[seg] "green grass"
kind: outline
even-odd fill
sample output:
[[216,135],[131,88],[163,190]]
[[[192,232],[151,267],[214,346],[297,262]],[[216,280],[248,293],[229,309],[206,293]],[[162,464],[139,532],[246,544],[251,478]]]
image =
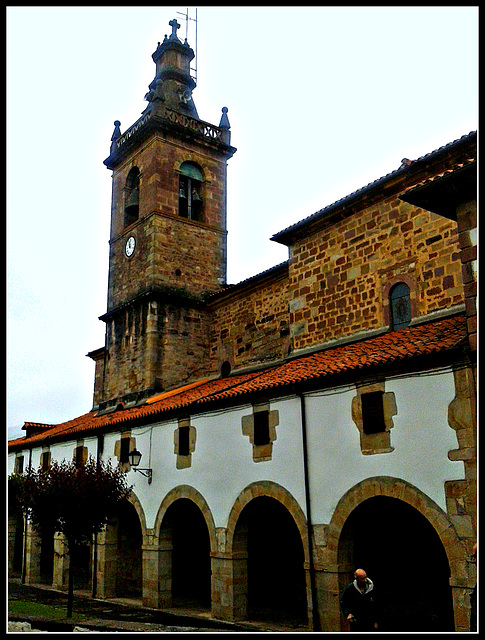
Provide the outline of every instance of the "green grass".
[[58,619],[66,617],[66,608],[61,609],[50,606],[28,601],[16,600],[8,600],[8,612],[23,615],[45,616],[43,617]]

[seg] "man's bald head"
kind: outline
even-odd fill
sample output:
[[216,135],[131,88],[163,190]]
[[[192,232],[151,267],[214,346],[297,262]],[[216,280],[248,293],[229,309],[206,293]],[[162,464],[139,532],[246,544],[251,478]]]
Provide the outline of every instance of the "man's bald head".
[[357,585],[361,588],[363,588],[366,584],[367,579],[367,575],[365,571],[362,569],[358,569],[354,571],[354,576],[357,582]]

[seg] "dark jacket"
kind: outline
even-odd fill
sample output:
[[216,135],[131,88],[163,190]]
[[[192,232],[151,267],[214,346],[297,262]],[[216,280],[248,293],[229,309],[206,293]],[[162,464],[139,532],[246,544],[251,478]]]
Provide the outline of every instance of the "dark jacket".
[[374,625],[377,621],[376,600],[373,582],[367,577],[367,586],[365,591],[361,592],[357,585],[356,579],[346,587],[342,595],[340,603],[342,612],[346,619],[350,613],[354,616],[356,621],[351,624],[351,630],[360,631],[369,631],[374,630]]

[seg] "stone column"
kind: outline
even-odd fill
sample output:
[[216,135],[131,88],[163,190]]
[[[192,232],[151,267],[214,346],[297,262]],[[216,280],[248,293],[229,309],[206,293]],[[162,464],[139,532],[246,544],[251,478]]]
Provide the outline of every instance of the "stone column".
[[155,536],[153,530],[148,530],[142,546],[142,597],[144,606],[154,608],[159,608],[159,547]]
[[158,549],[158,568],[157,572],[158,576],[158,608],[170,607],[172,603],[172,557],[173,547],[171,530],[160,530],[160,535]]
[[470,630],[470,594],[472,590],[471,588],[455,581],[450,580],[452,590],[453,608],[455,628],[455,632],[466,632]]
[[17,519],[13,516],[9,516],[8,519],[8,575],[9,577],[13,576],[13,571],[14,553],[17,523]]
[[27,538],[26,543],[25,566],[25,580],[26,584],[35,584],[41,582],[40,567],[41,539],[34,529],[30,520],[27,525],[26,536]]
[[233,554],[223,553],[211,554],[212,578],[212,613],[213,617],[224,620],[233,621],[247,619],[248,611],[247,552],[240,551]]
[[61,590],[67,590],[69,573],[70,560],[68,552],[67,542],[63,534],[54,534],[54,554],[53,577],[53,588]]
[[161,311],[156,300],[150,301],[149,299],[146,322],[146,351],[144,355],[144,381],[147,388],[156,388],[157,384],[157,377],[159,374],[159,357],[158,348],[160,336],[158,327],[159,321],[158,315]]
[[456,212],[459,234],[460,256],[462,264],[462,275],[464,287],[468,334],[470,347],[476,358],[477,344],[477,305],[476,301],[477,297],[477,203],[476,199],[459,205]]
[[109,524],[104,531],[98,534],[97,557],[97,596],[100,598],[112,598],[116,596],[117,557],[117,527]]
[[315,577],[320,625],[322,632],[334,632],[345,631],[346,629],[342,627],[342,617],[340,611],[340,596],[344,587],[349,581],[349,573],[351,576],[351,568],[344,566],[319,565],[315,567]]

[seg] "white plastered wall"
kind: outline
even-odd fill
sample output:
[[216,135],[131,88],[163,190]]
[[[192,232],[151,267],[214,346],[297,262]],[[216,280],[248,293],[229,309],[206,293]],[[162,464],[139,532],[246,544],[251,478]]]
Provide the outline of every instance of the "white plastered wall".
[[[444,481],[464,478],[463,463],[449,461],[448,452],[458,446],[455,432],[449,427],[447,417],[448,407],[454,396],[454,383],[452,371],[433,375],[386,380],[385,391],[394,393],[398,412],[393,418],[391,441],[394,452],[363,456],[360,447],[359,432],[351,416],[352,399],[356,394],[355,385],[306,396],[307,432],[313,524],[329,523],[336,506],[346,491],[366,478],[377,476],[389,476],[403,479],[422,491],[440,507],[445,510]],[[140,468],[152,467],[154,481],[150,484],[140,473],[130,472],[127,478],[143,508],[148,529],[153,527],[160,504],[169,491],[181,485],[189,485],[198,491],[206,501],[213,516],[216,527],[224,527],[237,497],[251,483],[264,480],[273,482],[285,488],[298,502],[305,514],[305,499],[300,400],[294,397],[271,402],[270,409],[280,412],[271,460],[257,462],[253,460],[251,443],[242,431],[242,416],[252,414],[252,405],[191,417],[191,425],[196,428],[196,442],[190,467],[177,470],[174,449],[174,433],[178,425],[176,420],[132,429],[131,434],[143,455]],[[51,445],[51,459],[71,460],[76,444],[76,440]],[[118,464],[114,454],[115,442],[120,439],[121,432],[105,434],[103,458]],[[95,456],[97,452],[97,437],[83,439],[89,454]],[[40,461],[41,447],[36,447],[32,454],[33,467]],[[9,474],[13,471],[15,453],[9,456]],[[28,450],[24,450],[25,464],[28,464]]]
[[385,381],[385,392],[394,392],[398,413],[393,418],[394,426],[391,430],[391,446],[395,448],[391,453],[363,455],[360,448],[359,430],[351,418],[351,399],[357,394],[354,386],[307,398],[308,444],[312,499],[312,516],[314,523],[329,523],[336,506],[343,495],[352,487],[367,478],[378,476],[389,476],[405,480],[423,492],[445,511],[444,481],[464,478],[464,468],[462,463],[449,461],[448,452],[457,447],[456,433],[449,427],[447,418],[448,406],[455,396],[453,373],[449,371],[438,375],[411,377]]
[[[190,468],[176,469],[176,455],[174,451],[174,432],[177,428],[177,422],[173,421],[131,431],[136,439],[136,447],[144,454],[139,467],[152,467],[154,480],[148,485],[147,479],[132,470],[128,479],[141,503],[145,512],[147,527],[153,527],[160,504],[170,490],[181,485],[189,485],[198,491],[206,501],[213,516],[216,528],[226,526],[232,508],[239,494],[251,483],[264,480],[283,485],[304,508],[303,468],[300,429],[299,406],[292,399],[271,403],[271,410],[278,409],[280,422],[276,428],[277,439],[273,443],[272,460],[254,462],[251,443],[242,431],[242,416],[252,414],[252,405],[227,411],[191,417],[191,424],[196,430],[196,442]],[[107,450],[105,441],[105,455]]]

